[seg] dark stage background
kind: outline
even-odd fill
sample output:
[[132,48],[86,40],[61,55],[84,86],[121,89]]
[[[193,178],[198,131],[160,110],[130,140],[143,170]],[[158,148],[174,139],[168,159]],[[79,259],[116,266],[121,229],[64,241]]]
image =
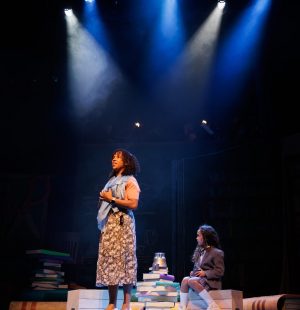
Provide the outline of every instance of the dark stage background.
[[[110,155],[117,146],[127,148],[138,156],[142,169],[138,178],[142,191],[139,208],[135,213],[137,228],[138,279],[151,266],[155,251],[165,252],[169,269],[179,283],[191,268],[190,258],[196,244],[196,231],[199,225],[205,223],[213,225],[219,233],[225,256],[226,269],[223,288],[242,290],[247,297],[285,293],[299,293],[300,227],[300,130],[297,108],[299,102],[298,79],[299,65],[298,4],[278,0],[273,1],[257,60],[246,79],[246,85],[234,102],[225,105],[214,101],[194,107],[196,101],[190,93],[186,95],[185,90],[191,91],[188,80],[178,94],[176,88],[158,92],[155,86],[159,79],[172,65],[165,63],[149,73],[144,73],[146,49],[150,48],[151,24],[146,26],[141,23],[143,16],[134,15],[133,6],[143,4],[147,12],[147,1],[98,1],[114,48],[107,50],[127,79],[127,84],[123,84],[106,97],[103,107],[100,98],[91,114],[77,117],[73,111],[68,91],[67,62],[67,39],[63,8],[71,3],[80,20],[82,9],[81,1],[49,1],[2,3],[1,15],[1,129],[0,194],[1,208],[1,267],[0,288],[6,305],[10,300],[17,299],[28,284],[28,264],[25,254],[26,249],[45,248],[71,252],[75,262],[67,267],[68,281],[89,288],[94,288],[98,243],[96,220],[98,192],[105,182],[110,169]],[[187,1],[182,2],[187,40],[191,38],[213,5],[213,1]],[[224,38],[235,20],[251,1],[230,1],[222,21],[220,39]],[[210,118],[214,134],[210,135],[198,123],[204,117]],[[138,130],[130,124],[139,118],[144,126]],[[177,100],[170,99],[174,91]]]

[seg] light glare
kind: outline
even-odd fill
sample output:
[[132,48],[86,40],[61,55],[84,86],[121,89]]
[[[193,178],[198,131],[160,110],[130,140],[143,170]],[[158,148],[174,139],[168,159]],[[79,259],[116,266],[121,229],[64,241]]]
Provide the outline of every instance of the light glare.
[[64,11],[66,16],[72,16],[73,14],[73,13],[72,9],[65,9]]
[[225,1],[218,1],[218,7],[219,9],[223,9],[225,7],[226,3]]

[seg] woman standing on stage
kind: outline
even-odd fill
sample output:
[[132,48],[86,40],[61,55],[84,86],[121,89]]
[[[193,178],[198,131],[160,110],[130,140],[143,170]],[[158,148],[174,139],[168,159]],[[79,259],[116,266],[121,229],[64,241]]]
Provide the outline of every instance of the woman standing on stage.
[[109,303],[105,310],[114,310],[116,306],[118,287],[123,285],[124,297],[124,301],[122,306],[122,310],[130,310],[130,303],[132,286],[136,284],[137,274],[136,242],[135,221],[133,212],[138,206],[140,188],[135,177],[139,170],[139,164],[137,158],[127,150],[119,149],[112,154],[112,170],[108,182],[100,193],[100,206],[97,219],[100,231],[99,252],[98,256],[96,280],[96,287],[107,286],[109,293]]

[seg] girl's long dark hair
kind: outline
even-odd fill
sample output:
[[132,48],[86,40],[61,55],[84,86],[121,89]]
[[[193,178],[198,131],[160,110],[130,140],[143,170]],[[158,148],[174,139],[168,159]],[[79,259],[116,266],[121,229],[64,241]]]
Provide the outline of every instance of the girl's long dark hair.
[[221,249],[220,240],[219,242],[219,237],[216,231],[212,226],[204,224],[199,227],[198,230],[199,231],[202,233],[204,241],[204,248],[200,247],[197,243],[197,246],[194,251],[192,258],[192,262],[194,262],[195,263],[199,258],[203,250],[212,246],[217,248]]
[[[125,169],[122,174],[123,175],[132,175],[136,176],[140,171],[140,166],[138,161],[136,157],[131,153],[127,150],[123,149],[117,149],[113,152],[112,157],[117,153],[121,153],[125,165]],[[116,171],[112,170],[109,176],[110,177],[114,176],[116,175]]]

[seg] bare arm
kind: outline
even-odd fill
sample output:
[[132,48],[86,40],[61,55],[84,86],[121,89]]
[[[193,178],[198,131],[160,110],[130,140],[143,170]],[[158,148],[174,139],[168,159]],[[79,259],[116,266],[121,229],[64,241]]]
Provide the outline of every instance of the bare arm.
[[107,201],[108,202],[113,202],[118,205],[124,208],[133,210],[137,208],[138,207],[139,195],[140,190],[138,185],[137,183],[130,180],[126,185],[126,194],[124,199],[120,199],[112,196],[112,192],[111,190],[105,191],[101,191],[100,194],[100,198]]
[[100,198],[108,202],[114,201],[116,204],[122,207],[133,210],[137,208],[138,204],[138,199],[119,199],[112,196],[112,191],[111,190],[107,191],[104,191],[100,192]]

